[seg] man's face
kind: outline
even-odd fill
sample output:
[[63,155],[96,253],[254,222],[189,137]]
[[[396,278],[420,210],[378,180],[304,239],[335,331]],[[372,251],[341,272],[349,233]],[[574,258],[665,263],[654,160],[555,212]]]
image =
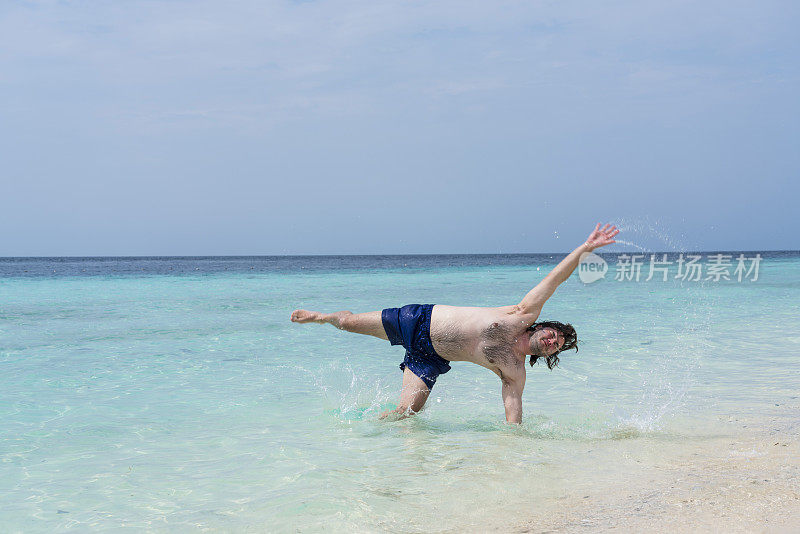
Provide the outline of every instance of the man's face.
[[535,330],[531,336],[530,345],[531,354],[537,356],[549,356],[559,351],[563,346],[565,341],[562,333],[555,329],[550,327],[543,327]]

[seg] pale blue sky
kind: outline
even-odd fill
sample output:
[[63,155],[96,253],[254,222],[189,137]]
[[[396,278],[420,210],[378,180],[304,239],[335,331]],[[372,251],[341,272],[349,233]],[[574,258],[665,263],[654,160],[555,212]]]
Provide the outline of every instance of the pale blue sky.
[[4,230],[0,255],[128,255],[525,252],[564,251],[579,243],[597,220],[622,221],[631,242],[665,250],[668,243],[702,249],[800,249],[797,229],[800,168],[800,3],[786,1],[608,2],[321,1],[317,2],[224,1],[22,2],[0,1],[0,222]]

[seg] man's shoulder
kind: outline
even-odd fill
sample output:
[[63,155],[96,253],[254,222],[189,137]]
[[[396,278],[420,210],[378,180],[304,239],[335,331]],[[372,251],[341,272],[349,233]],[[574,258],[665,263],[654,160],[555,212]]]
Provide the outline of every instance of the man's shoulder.
[[535,323],[539,314],[524,313],[517,305],[494,308],[486,308],[486,313],[481,317],[485,330],[501,330],[510,336],[515,337]]
[[512,324],[527,328],[535,323],[539,315],[539,311],[534,312],[523,309],[520,305],[512,305],[503,307],[497,309],[501,311],[506,320],[512,323]]

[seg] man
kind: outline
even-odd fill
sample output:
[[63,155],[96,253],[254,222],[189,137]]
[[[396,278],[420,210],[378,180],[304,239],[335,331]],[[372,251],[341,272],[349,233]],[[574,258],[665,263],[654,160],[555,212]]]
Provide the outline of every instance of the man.
[[401,344],[406,348],[406,356],[400,368],[404,370],[400,402],[396,410],[382,414],[382,418],[392,413],[405,417],[422,409],[438,376],[449,371],[451,361],[469,361],[490,369],[500,377],[502,384],[502,396],[507,422],[522,423],[522,395],[526,378],[525,359],[530,355],[530,366],[543,357],[551,370],[557,364],[559,352],[577,347],[576,333],[572,325],[555,322],[536,322],[543,306],[560,284],[567,280],[578,265],[582,254],[612,243],[619,230],[607,223],[601,230],[599,222],[587,241],[568,255],[535,287],[518,304],[496,308],[480,307],[459,307],[440,305],[411,305],[358,314],[342,311],[329,314],[298,309],[291,313],[291,321],[299,323],[328,323],[346,331],[373,336],[390,341],[392,345]]

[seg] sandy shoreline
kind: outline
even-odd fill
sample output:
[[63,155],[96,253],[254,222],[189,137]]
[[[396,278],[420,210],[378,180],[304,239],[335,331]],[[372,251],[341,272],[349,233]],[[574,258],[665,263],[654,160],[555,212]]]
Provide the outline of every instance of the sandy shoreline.
[[602,488],[584,489],[578,488],[556,497],[550,504],[523,523],[512,528],[516,532],[755,532],[786,533],[800,531],[800,446],[796,432],[772,431],[760,436],[744,439],[716,439],[694,452],[666,457],[643,467],[630,478],[613,481]]

